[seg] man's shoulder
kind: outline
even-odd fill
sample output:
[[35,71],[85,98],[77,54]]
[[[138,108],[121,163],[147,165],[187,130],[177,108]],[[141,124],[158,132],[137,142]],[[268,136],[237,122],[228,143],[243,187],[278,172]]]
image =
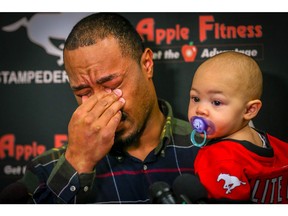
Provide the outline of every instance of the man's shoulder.
[[173,121],[173,131],[175,134],[182,135],[187,135],[191,134],[192,130],[192,128],[189,122],[178,118],[174,118]]
[[36,164],[46,164],[52,162],[56,162],[66,150],[67,146],[65,144],[64,146],[57,148],[52,148],[48,150],[36,157],[30,162],[35,165]]
[[172,144],[175,146],[189,148],[193,147],[193,145],[191,142],[190,137],[192,130],[192,128],[189,122],[178,118],[173,118],[172,121],[172,130],[173,136]]
[[167,127],[171,125],[173,133],[173,134],[182,135],[188,135],[192,132],[192,128],[189,122],[184,120],[177,117],[174,117],[173,112],[172,106],[167,101],[162,99],[158,99],[159,105],[161,111],[166,117],[166,125]]

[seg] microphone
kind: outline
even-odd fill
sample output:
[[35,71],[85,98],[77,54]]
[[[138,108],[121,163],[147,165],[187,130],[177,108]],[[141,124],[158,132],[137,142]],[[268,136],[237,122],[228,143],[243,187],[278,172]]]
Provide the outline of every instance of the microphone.
[[152,203],[155,204],[176,204],[176,202],[173,196],[169,186],[167,183],[163,182],[155,182],[149,187],[149,191]]
[[179,176],[175,179],[175,180],[173,184],[173,191],[176,197],[176,199],[177,203],[194,204],[207,204],[206,200],[208,199],[208,195],[207,191],[200,181],[195,175],[189,174],[184,174]]
[[27,189],[25,185],[19,182],[16,182],[9,185],[1,191],[0,196],[0,203],[3,204],[26,204],[29,198],[28,190]]

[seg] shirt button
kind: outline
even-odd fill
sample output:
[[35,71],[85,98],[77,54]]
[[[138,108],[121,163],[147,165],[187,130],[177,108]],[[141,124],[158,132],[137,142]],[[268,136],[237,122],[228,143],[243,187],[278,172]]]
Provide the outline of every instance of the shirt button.
[[70,191],[74,192],[76,189],[76,187],[74,185],[70,187]]
[[117,159],[120,163],[121,162],[123,161],[123,157],[122,156],[118,156]]
[[89,188],[90,187],[86,186],[83,188],[84,192],[87,192]]
[[145,170],[149,169],[148,168],[147,165],[144,165],[143,168]]

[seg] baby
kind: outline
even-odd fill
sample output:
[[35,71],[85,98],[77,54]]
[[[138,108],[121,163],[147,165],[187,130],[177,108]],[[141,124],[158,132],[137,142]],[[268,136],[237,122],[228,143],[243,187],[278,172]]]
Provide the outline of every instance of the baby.
[[190,100],[188,113],[188,117],[193,129],[191,136],[191,140],[195,146],[203,146],[199,151],[194,164],[196,173],[207,190],[209,198],[221,200],[242,201],[249,201],[253,203],[288,203],[288,191],[287,187],[288,179],[288,144],[266,133],[252,127],[249,123],[257,114],[261,108],[262,104],[261,100],[262,88],[262,73],[257,63],[250,57],[240,53],[231,51],[227,51],[219,54],[209,59],[199,66],[193,78],[190,94]]

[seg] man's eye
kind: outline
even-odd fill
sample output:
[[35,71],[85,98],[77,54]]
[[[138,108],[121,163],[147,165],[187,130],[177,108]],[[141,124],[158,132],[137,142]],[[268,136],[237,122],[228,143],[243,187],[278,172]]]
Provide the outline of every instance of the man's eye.
[[83,96],[87,96],[90,97],[91,96],[91,92],[84,92],[86,93],[81,93],[75,94],[76,96],[82,98]]
[[219,101],[213,101],[212,104],[216,106],[220,106],[222,103]]

